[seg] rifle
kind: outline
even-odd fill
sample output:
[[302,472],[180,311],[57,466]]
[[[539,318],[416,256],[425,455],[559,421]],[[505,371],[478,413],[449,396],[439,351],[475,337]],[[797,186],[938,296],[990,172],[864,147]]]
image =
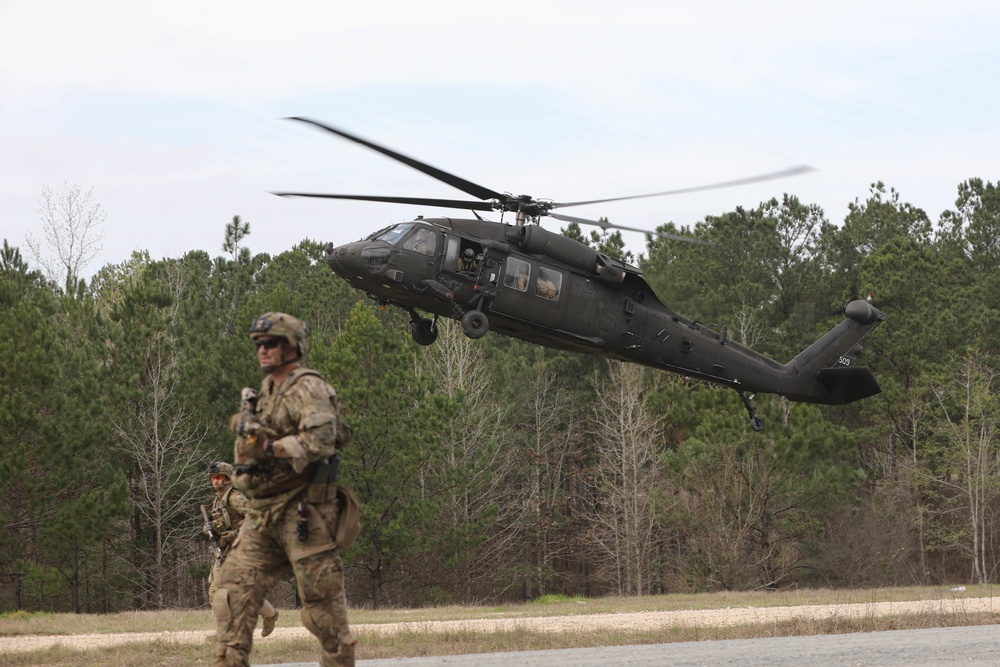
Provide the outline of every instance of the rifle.
[[209,516],[206,506],[204,504],[200,505],[201,512],[205,521],[205,527],[216,548],[214,549],[216,556],[221,556],[221,548],[219,544],[220,537],[211,522]]
[[258,397],[256,391],[248,387],[244,387],[241,392],[241,400],[240,404],[241,418],[237,431],[237,435],[246,438],[249,444],[256,444],[256,439],[258,436],[258,424],[255,413],[256,402]]
[[[255,450],[259,439],[266,436],[262,431],[262,427],[257,420],[255,410],[257,399],[257,392],[251,388],[245,386],[241,392],[240,411],[239,420],[235,430],[236,435],[243,440],[251,451]],[[260,461],[251,460],[240,451],[241,447],[237,446],[235,458],[237,472],[251,468]]]

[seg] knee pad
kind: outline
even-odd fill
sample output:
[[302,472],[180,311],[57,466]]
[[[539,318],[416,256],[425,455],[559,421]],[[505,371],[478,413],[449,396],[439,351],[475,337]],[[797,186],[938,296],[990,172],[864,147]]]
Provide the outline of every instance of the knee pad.
[[231,618],[232,613],[230,608],[228,590],[223,588],[217,590],[211,603],[213,614],[217,622],[223,622],[227,623]]
[[310,607],[304,606],[300,612],[300,617],[305,628],[316,637],[321,637],[320,625],[317,622],[318,619],[313,618]]
[[[319,639],[323,650],[331,654],[336,654],[343,641],[341,634],[345,628],[340,626],[336,618],[321,607],[316,605],[303,607],[300,613],[303,624],[309,632]],[[348,630],[348,635],[353,639]]]

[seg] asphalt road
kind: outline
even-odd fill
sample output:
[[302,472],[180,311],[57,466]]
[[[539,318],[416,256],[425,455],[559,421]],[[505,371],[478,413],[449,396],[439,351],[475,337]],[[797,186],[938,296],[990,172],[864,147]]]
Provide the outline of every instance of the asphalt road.
[[[633,667],[666,667],[736,665],[743,667],[870,666],[884,667],[1000,665],[1000,625],[830,635],[674,643],[668,644],[484,654],[436,657],[366,660],[358,660],[357,667],[605,667],[610,665]],[[288,663],[261,667],[316,667],[317,663]]]

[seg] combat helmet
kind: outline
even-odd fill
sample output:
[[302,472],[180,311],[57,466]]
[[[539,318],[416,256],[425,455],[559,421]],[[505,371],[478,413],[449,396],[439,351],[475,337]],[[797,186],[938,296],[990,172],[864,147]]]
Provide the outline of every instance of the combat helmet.
[[217,475],[223,475],[227,477],[231,480],[235,470],[231,464],[223,461],[212,461],[208,467],[208,476]]
[[290,344],[296,346],[299,358],[303,357],[307,350],[307,343],[308,327],[306,323],[293,316],[278,312],[269,312],[260,316],[253,321],[250,328],[250,337],[255,340],[262,337],[274,337],[283,338]]

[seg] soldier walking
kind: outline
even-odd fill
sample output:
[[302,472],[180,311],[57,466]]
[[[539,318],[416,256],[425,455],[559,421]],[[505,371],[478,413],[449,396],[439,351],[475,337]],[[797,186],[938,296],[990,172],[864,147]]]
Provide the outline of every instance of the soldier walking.
[[357,501],[353,494],[336,484],[337,451],[349,441],[348,431],[342,423],[336,391],[316,372],[299,365],[307,349],[307,327],[301,320],[283,313],[267,313],[253,321],[250,331],[265,378],[258,396],[245,388],[243,411],[232,417],[231,426],[236,436],[235,483],[248,497],[247,519],[221,571],[212,607],[217,621],[216,666],[243,667],[249,664],[253,627],[265,595],[290,569],[294,574],[302,604],[301,616],[304,626],[320,640],[322,667],[354,667],[356,640],[348,624],[341,552],[352,542],[360,527]]
[[[208,523],[205,527],[205,532],[216,541],[217,548],[209,578],[209,601],[211,605],[218,587],[218,583],[222,566],[231,550],[247,512],[247,500],[243,493],[232,486],[233,466],[227,462],[217,461],[210,464],[208,470],[210,481],[216,492],[211,507],[208,511]],[[263,618],[262,637],[267,637],[273,632],[279,612],[265,598],[260,612]]]

